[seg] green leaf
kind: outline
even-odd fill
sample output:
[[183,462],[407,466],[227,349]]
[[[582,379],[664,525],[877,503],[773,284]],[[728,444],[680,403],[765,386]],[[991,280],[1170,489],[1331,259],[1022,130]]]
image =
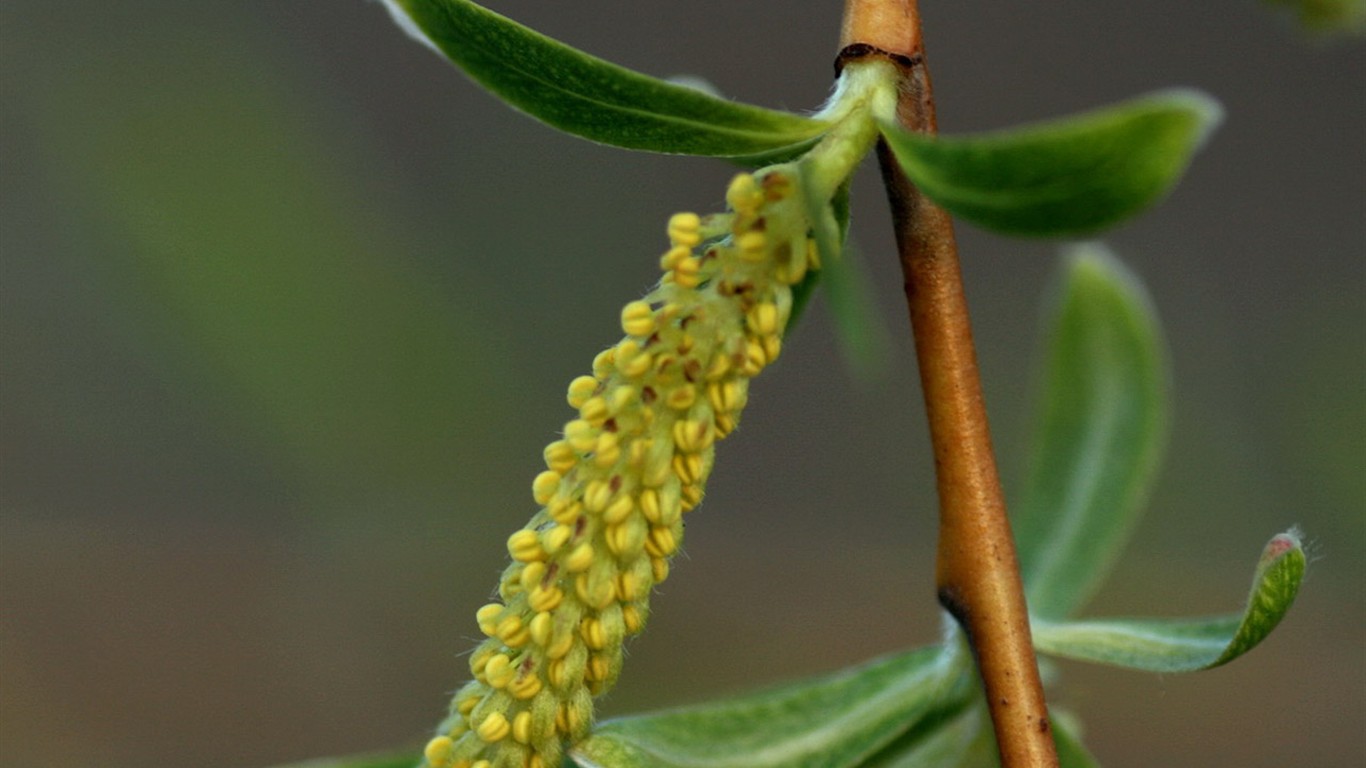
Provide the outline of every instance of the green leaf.
[[1075,729],[1075,724],[1072,718],[1051,711],[1050,718],[1055,746],[1061,768],[1099,768],[1099,763],[1083,745]]
[[1194,671],[1222,665],[1253,649],[1277,626],[1295,599],[1307,564],[1298,531],[1293,529],[1272,538],[1262,553],[1245,610],[1241,615],[1189,620],[1118,619],[1063,622],[1036,621],[1032,630],[1038,651],[1069,658],[1162,673]]
[[[978,699],[970,706],[960,707],[939,721],[927,722],[901,738],[890,747],[858,768],[999,768],[1000,762],[991,721],[983,703]],[[1055,709],[1050,710],[1050,721],[1061,768],[1098,768],[1098,764],[1081,743],[1074,732],[1073,718]]]
[[1213,99],[1195,90],[1166,90],[1103,109],[1050,122],[997,132],[962,137],[939,136],[911,133],[886,123],[882,131],[904,171],[921,191],[952,214],[988,229],[1012,235],[1055,236],[1093,232],[1132,216],[1161,198],[1174,186],[1196,151],[1221,118],[1222,110]]
[[951,705],[956,697],[968,697],[971,688],[960,683],[967,678],[936,646],[887,657],[832,675],[792,684],[759,694],[659,713],[605,722],[570,752],[577,763],[586,768],[853,768],[937,708]]
[[597,142],[638,150],[710,156],[738,157],[795,155],[809,146],[828,127],[825,123],[796,115],[720,99],[693,88],[670,83],[611,64],[549,38],[467,0],[383,0],[399,24],[413,36],[442,53],[480,84],[513,106],[558,129]]
[[1000,765],[990,721],[985,709],[979,701],[970,706],[962,706],[941,719],[932,720],[928,718],[916,729],[906,734],[859,768],[982,768]]
[[[890,344],[886,330],[878,321],[868,280],[845,247],[850,219],[848,182],[845,181],[829,202],[809,194],[804,197],[821,263],[820,277],[842,347],[857,374],[863,379],[875,379],[885,372]],[[804,192],[816,187],[810,175],[812,168],[808,163],[797,163]],[[803,284],[799,284],[798,290],[811,291]]]
[[[822,269],[809,269],[803,279],[793,287],[793,304],[786,328],[789,333],[804,313],[815,290],[820,281]],[[836,191],[829,205],[830,211],[834,218],[839,233],[837,242],[842,244],[847,236],[850,224],[849,184],[846,180]],[[806,198],[807,215],[820,218],[820,207],[812,205],[811,199]],[[798,168],[801,178],[801,188],[804,195],[809,189],[804,171],[805,165],[799,163]],[[827,231],[825,238],[831,237]]]
[[420,751],[408,751],[381,753],[372,753],[342,757],[322,758],[276,767],[277,768],[413,768],[423,762]]
[[1139,280],[1101,246],[1092,244],[1075,248],[1068,259],[1055,311],[1047,331],[1047,358],[1028,473],[1023,493],[1013,506],[1013,520],[1031,612],[1046,618],[1063,618],[1082,605],[1104,579],[1137,522],[1166,437],[1168,372],[1160,328]]
[[1316,33],[1349,33],[1360,34],[1366,31],[1366,0],[1266,0],[1268,4],[1277,5],[1292,9],[1296,14],[1300,22],[1306,29]]

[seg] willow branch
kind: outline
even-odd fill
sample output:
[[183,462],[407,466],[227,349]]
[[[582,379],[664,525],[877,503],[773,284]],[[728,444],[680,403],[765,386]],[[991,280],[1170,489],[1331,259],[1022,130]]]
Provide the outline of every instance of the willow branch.
[[[952,224],[947,213],[915,190],[884,143],[878,145],[879,158],[892,211],[935,462],[940,515],[936,576],[939,600],[964,629],[977,661],[1004,768],[1049,767],[1058,765],[1031,636],[1019,569],[993,453]],[[897,118],[907,130],[935,133],[936,125],[932,88],[923,50],[916,0],[847,0],[839,66],[864,57],[886,57],[900,70]]]

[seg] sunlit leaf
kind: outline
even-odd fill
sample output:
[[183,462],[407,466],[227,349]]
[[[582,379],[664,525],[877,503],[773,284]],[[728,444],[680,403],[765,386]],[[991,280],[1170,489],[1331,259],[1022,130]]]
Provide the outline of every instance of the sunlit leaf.
[[383,0],[400,25],[411,34],[451,60],[476,81],[513,106],[558,129],[594,141],[632,149],[671,153],[732,157],[792,155],[811,144],[825,129],[825,123],[792,114],[720,99],[695,88],[674,84],[617,66],[567,46],[467,0]]
[[1013,506],[1013,519],[1031,612],[1046,618],[1062,618],[1082,605],[1099,586],[1126,542],[1145,500],[1166,436],[1168,372],[1159,326],[1139,280],[1097,244],[1077,248],[1069,258],[1046,336],[1048,347],[1028,473],[1023,492]]
[[1222,617],[1184,620],[1122,619],[1052,622],[1037,621],[1034,625],[1034,641],[1039,651],[1060,656],[1154,672],[1184,672],[1220,666],[1251,650],[1271,633],[1289,609],[1296,596],[1304,573],[1306,560],[1298,532],[1294,530],[1273,537],[1263,551],[1244,613]]
[[789,685],[763,693],[655,714],[604,722],[570,752],[582,768],[842,768],[853,768],[939,707],[951,705],[955,696],[966,696],[968,689],[955,683],[962,669],[948,664],[938,648],[927,648],[884,658],[828,676]]
[[1103,109],[1041,124],[959,138],[911,133],[889,124],[883,126],[884,135],[906,174],[923,193],[953,214],[985,228],[1016,235],[1054,236],[1093,232],[1136,214],[1165,195],[1177,182],[1193,155],[1221,118],[1221,107],[1211,98],[1194,90],[1169,90]]

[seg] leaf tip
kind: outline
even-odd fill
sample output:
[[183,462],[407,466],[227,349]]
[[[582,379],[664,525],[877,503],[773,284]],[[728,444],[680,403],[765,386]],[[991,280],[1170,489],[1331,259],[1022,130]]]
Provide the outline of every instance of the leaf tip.
[[413,20],[408,11],[398,0],[378,0],[383,4],[390,14],[392,19],[408,36],[434,51],[440,55],[444,55],[436,44],[426,35],[418,24]]
[[1158,92],[1156,96],[1173,108],[1181,110],[1190,116],[1193,121],[1192,150],[1199,149],[1223,122],[1226,114],[1223,106],[1215,97],[1199,89],[1187,87],[1177,87]]
[[1263,567],[1269,566],[1292,551],[1303,551],[1303,533],[1296,525],[1285,532],[1276,535],[1266,544],[1258,564]]

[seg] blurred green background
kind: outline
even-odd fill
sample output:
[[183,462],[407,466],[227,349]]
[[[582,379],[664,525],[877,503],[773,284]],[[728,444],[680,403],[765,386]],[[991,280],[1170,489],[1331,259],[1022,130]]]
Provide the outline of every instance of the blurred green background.
[[[58,765],[244,767],[421,741],[463,675],[474,619],[504,563],[503,539],[532,513],[529,489],[543,446],[569,415],[562,387],[617,337],[616,309],[651,283],[669,212],[719,209],[730,168],[716,161],[633,155],[559,136],[501,106],[396,29],[376,2],[10,2],[0,7],[0,248],[0,763],[17,768]],[[1245,0],[1019,4],[923,2],[943,131],[974,131],[1071,112],[1173,84],[1204,88],[1225,102],[1229,119],[1170,200],[1109,239],[1149,285],[1170,337],[1177,385],[1172,449],[1138,538],[1091,613],[1193,614],[1238,609],[1263,541],[1294,522],[1307,530],[1317,559],[1290,619],[1263,647],[1230,667],[1190,677],[1155,677],[1066,664],[1055,701],[1082,712],[1092,747],[1107,766],[1357,766],[1366,747],[1366,92],[1366,45],[1307,40],[1287,17]],[[757,387],[742,430],[722,446],[706,505],[689,519],[688,543],[604,713],[680,703],[843,665],[938,637],[932,582],[935,494],[882,193],[870,168],[855,187],[855,235],[893,343],[885,377],[864,383],[849,375],[819,304]],[[828,90],[841,4],[832,0],[502,2],[488,5],[592,52],[657,75],[698,74],[735,97],[793,110],[816,106]],[[1003,240],[963,227],[960,238],[997,443],[1009,485],[1020,475],[1041,305],[1055,271],[1055,244]]]

